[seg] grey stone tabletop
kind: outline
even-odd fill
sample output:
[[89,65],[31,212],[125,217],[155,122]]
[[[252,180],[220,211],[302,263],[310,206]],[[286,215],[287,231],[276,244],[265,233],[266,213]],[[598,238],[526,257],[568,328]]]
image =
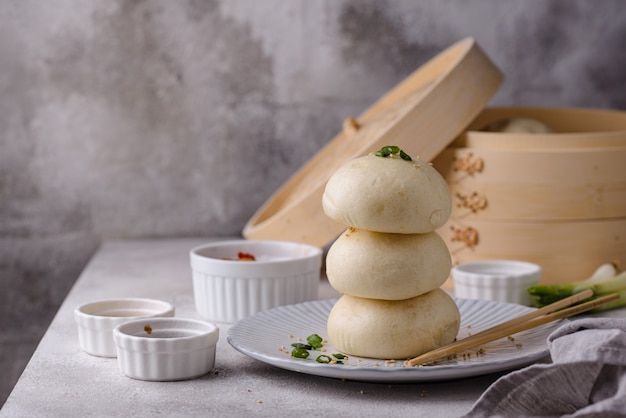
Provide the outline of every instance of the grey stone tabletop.
[[[102,299],[120,297],[147,297],[168,301],[176,307],[176,316],[201,319],[195,310],[188,250],[197,245],[211,240],[205,238],[105,242],[84,270],[62,305],[0,413],[0,417],[87,416],[127,417],[166,416],[289,416],[396,417],[400,416],[455,417],[465,414],[485,389],[503,373],[442,382],[390,384],[361,382],[315,376],[284,370],[243,355],[229,345],[226,338],[229,325],[221,324],[214,371],[200,378],[175,382],[150,382],[131,379],[120,372],[116,359],[94,357],[79,350],[73,311],[79,304]],[[332,298],[338,296],[325,279],[320,281],[319,299]]]

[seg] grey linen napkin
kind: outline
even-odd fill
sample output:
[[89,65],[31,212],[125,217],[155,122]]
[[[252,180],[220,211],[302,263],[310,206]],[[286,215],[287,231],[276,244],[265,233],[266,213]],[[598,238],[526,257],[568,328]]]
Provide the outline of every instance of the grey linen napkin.
[[626,318],[587,318],[569,321],[552,332],[547,339],[552,360],[552,364],[536,364],[503,376],[491,385],[476,402],[465,418],[492,417],[564,417],[607,418],[626,417]]

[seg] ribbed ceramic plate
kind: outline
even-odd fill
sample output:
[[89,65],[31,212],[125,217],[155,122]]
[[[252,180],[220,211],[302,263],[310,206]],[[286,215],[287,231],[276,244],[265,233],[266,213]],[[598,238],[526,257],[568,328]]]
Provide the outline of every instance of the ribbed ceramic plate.
[[[280,368],[313,375],[351,380],[378,382],[421,382],[449,380],[480,375],[523,367],[549,355],[546,339],[558,324],[552,323],[458,353],[455,358],[442,360],[433,365],[409,368],[403,366],[401,361],[392,362],[383,360],[352,357],[343,365],[317,363],[315,359],[319,353],[313,352],[309,359],[298,359],[290,357],[291,343],[315,333],[326,339],[326,320],[336,299],[309,302],[281,307],[266,311],[237,322],[228,332],[228,342],[237,350],[253,358]],[[461,325],[457,338],[461,339],[502,322],[522,315],[534,309],[520,305],[478,300],[455,299],[461,313]],[[330,343],[325,343],[326,354],[337,352]]]

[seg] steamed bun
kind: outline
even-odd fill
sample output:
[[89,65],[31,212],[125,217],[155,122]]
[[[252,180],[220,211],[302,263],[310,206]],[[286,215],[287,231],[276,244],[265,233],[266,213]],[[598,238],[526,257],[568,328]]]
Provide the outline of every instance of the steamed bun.
[[443,239],[435,232],[424,234],[388,234],[350,228],[339,237],[329,249],[326,260],[326,271],[330,285],[341,293],[366,298],[393,300],[400,300],[414,297],[440,287],[448,277],[451,269],[451,256]]
[[387,233],[415,234],[432,232],[443,225],[451,214],[451,197],[446,181],[432,166],[420,160],[407,161],[395,156],[385,158],[369,155],[354,160],[343,166],[332,175],[327,184],[322,199],[322,203],[325,214],[335,221],[355,228]]
[[408,359],[453,342],[457,335],[460,324],[460,315],[457,305],[447,293],[440,288],[419,296],[402,301],[388,301],[360,298],[349,295],[342,296],[332,308],[327,321],[328,339],[335,348],[343,353],[355,356],[385,359]]

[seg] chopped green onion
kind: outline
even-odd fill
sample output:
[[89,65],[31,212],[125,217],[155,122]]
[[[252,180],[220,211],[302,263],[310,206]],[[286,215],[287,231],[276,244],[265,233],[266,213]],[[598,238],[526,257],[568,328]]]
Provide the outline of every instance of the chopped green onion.
[[319,363],[323,363],[327,364],[331,362],[332,360],[329,356],[325,355],[319,355],[316,359],[317,362]]
[[322,347],[323,345],[323,338],[316,334],[313,334],[307,337],[307,341],[311,346],[314,349],[318,349]]
[[[311,355],[310,350],[320,350],[324,345],[324,341],[322,337],[317,334],[312,334],[307,337],[307,343],[296,342],[290,345],[295,348],[291,351],[291,356],[295,358],[306,359]],[[331,355],[321,354],[317,356],[315,360],[319,363],[328,364],[336,364],[343,365],[348,356],[340,353],[334,353]]]
[[301,349],[310,350],[312,349],[312,346],[308,344],[300,343],[292,343],[291,345],[292,347]]
[[310,354],[308,350],[300,348],[294,348],[291,353],[291,355],[292,357],[305,359],[309,357]]
[[391,155],[391,153],[387,150],[383,148],[375,153],[376,156],[381,157],[387,157]]
[[401,159],[408,161],[412,161],[412,158],[410,156],[397,146],[393,145],[389,146],[385,146],[380,149],[373,154],[376,156],[385,158],[394,155],[399,155]]

